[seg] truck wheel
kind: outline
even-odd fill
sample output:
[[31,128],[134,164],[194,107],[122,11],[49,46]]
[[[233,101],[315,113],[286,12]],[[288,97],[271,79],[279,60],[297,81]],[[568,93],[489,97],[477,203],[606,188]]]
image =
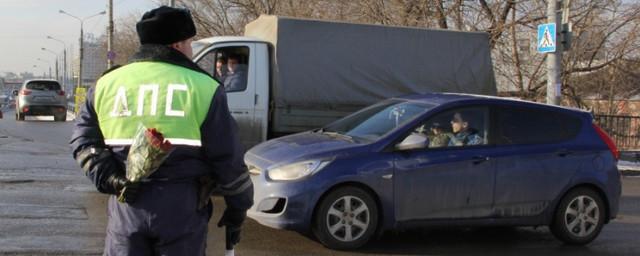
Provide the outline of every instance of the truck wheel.
[[576,245],[581,245],[589,243],[597,237],[603,227],[605,218],[605,206],[601,197],[598,193],[588,188],[577,188],[569,192],[560,202],[554,215],[554,219],[550,229],[555,237],[567,244]]
[[358,248],[368,242],[377,229],[378,223],[378,207],[371,195],[360,188],[350,186],[337,189],[331,192],[321,201],[317,210],[312,230],[317,239],[328,248],[342,250]]

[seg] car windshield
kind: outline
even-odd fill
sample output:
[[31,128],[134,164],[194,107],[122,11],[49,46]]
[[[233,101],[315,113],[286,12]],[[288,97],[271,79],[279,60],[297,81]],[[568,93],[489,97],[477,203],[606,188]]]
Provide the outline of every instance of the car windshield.
[[396,128],[405,124],[435,106],[429,104],[396,100],[388,100],[377,104],[376,104],[342,119],[320,130],[322,132],[333,132],[368,141],[374,141],[387,134]]
[[26,86],[26,89],[34,90],[38,90],[55,91],[60,90],[60,86],[57,82],[53,81],[31,81],[33,82],[29,82]]

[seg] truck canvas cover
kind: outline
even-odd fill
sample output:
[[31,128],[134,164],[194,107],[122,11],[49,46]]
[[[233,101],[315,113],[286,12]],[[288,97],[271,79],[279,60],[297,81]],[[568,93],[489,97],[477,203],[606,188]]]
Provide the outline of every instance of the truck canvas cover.
[[269,42],[273,45],[272,95],[277,108],[299,108],[332,109],[350,106],[365,106],[389,97],[414,93],[437,92],[452,92],[491,95],[496,95],[496,87],[489,47],[489,35],[481,32],[470,32],[344,23],[290,18],[267,15],[263,15],[245,26],[245,35],[258,38]]

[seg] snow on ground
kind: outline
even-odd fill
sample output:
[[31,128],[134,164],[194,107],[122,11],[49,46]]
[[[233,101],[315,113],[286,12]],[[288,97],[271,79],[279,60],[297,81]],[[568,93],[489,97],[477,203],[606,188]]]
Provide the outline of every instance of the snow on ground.
[[619,160],[618,163],[618,168],[619,170],[636,171],[640,171],[640,162],[635,162],[623,160]]

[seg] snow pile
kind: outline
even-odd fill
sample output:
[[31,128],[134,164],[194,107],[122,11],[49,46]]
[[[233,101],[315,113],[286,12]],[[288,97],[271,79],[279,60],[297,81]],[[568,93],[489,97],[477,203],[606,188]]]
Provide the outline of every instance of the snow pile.
[[629,171],[640,171],[640,162],[635,162],[623,160],[619,160],[618,163],[618,169],[622,171],[624,170]]

